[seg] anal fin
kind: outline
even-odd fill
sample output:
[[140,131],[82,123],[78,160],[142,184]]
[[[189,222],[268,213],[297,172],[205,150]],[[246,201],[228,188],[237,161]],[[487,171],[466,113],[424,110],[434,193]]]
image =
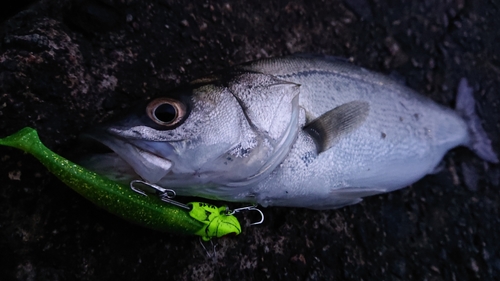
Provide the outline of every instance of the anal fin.
[[322,204],[316,204],[313,206],[308,206],[308,208],[320,210],[332,209],[336,209],[341,208],[345,206],[357,204],[363,200],[362,198],[365,197],[388,192],[389,190],[382,188],[361,188],[347,187],[349,188],[336,189],[332,190],[327,198]]

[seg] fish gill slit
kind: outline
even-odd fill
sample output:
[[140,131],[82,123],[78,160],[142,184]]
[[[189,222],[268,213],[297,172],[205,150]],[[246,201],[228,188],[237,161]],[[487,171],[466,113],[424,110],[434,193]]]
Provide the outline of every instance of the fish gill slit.
[[241,99],[238,97],[230,90],[229,92],[231,93],[238,103],[240,107],[241,107],[244,115],[247,122],[254,131],[259,132],[260,132],[257,126],[252,122],[245,109],[247,109],[246,108]]

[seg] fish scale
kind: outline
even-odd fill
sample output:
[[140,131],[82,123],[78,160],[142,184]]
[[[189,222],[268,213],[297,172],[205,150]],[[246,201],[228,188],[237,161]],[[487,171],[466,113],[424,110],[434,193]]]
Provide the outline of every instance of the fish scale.
[[[473,93],[464,81],[460,87],[460,112],[442,106],[389,78],[335,58],[290,56],[266,59],[241,65],[192,83],[192,88],[171,96],[180,97],[177,101],[192,111],[183,113],[182,122],[171,127],[154,124],[144,118],[133,118],[145,114],[143,107],[120,122],[104,125],[90,136],[110,146],[115,152],[113,168],[97,155],[87,163],[88,167],[117,180],[129,180],[141,177],[174,190],[178,195],[195,196],[228,201],[249,202],[267,206],[303,207],[317,209],[330,209],[360,202],[362,197],[390,191],[408,186],[434,170],[446,152],[457,146],[467,146],[488,162],[499,162],[474,110]],[[140,163],[133,158],[148,160],[147,147],[155,147],[170,168],[165,170],[151,163]],[[142,128],[142,139],[127,138],[133,128]],[[168,135],[173,133],[181,137],[169,142]],[[245,147],[245,154],[234,154],[235,150]],[[184,128],[189,128],[189,133],[182,137]],[[146,173],[143,165],[154,168]],[[116,170],[122,170],[120,178],[116,177]],[[118,165],[116,159],[126,159]],[[158,180],[154,173],[164,176]],[[161,135],[162,142],[154,142]],[[131,149],[126,147],[138,147],[142,149]],[[157,110],[146,106],[146,110]]]
[[[331,109],[353,100],[366,100],[370,102],[370,114],[365,123],[353,133],[340,140],[335,147],[320,154],[315,164],[298,168],[301,170],[311,170],[308,175],[298,175],[291,171],[290,167],[281,167],[280,177],[283,185],[287,182],[295,183],[293,189],[300,193],[301,189],[307,189],[310,195],[314,189],[316,194],[308,200],[308,196],[302,196],[300,205],[315,208],[333,208],[337,206],[335,191],[350,189],[351,202],[357,202],[362,194],[386,192],[406,186],[433,170],[448,149],[464,143],[468,140],[466,123],[454,112],[437,105],[433,102],[417,95],[409,89],[394,85],[395,82],[380,77],[360,68],[353,75],[345,74],[339,75],[337,71],[309,71],[306,66],[309,61],[299,58],[297,63],[290,63],[289,66],[306,70],[300,71],[281,69],[276,77],[302,85],[301,90],[300,103],[311,116],[316,117]],[[262,197],[260,201],[273,205],[288,205],[288,199],[282,200],[279,194],[270,195],[276,188],[271,182],[258,187],[258,192]],[[442,126],[454,129],[453,139],[445,138],[447,143],[441,144],[443,136],[432,137],[425,132],[438,132]],[[259,63],[253,70],[268,73],[264,63]],[[309,181],[315,175],[328,175],[321,180]],[[307,144],[300,144],[300,139],[296,143],[296,147],[307,147]],[[317,198],[327,198],[324,203],[319,203]],[[333,64],[318,63],[331,68]],[[416,114],[420,116],[419,121],[412,117]],[[296,171],[299,162],[293,164]],[[296,65],[300,63],[304,64],[300,68]],[[441,118],[444,122],[435,122]],[[317,63],[310,67],[318,67]],[[342,198],[341,204],[347,199]],[[339,67],[343,70],[349,67]]]

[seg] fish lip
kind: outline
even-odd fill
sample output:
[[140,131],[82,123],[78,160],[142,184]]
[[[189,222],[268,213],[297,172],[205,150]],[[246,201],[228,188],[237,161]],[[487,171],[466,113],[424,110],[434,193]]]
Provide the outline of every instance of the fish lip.
[[[120,158],[132,168],[138,176],[151,183],[156,183],[169,173],[173,166],[173,162],[165,157],[169,153],[158,153],[158,151],[154,149],[154,145],[159,143],[145,140],[138,140],[123,138],[106,129],[97,129],[97,130],[80,135],[84,141],[94,141],[105,146],[114,152],[112,153]],[[171,146],[168,143],[160,142],[167,152],[173,150]]]

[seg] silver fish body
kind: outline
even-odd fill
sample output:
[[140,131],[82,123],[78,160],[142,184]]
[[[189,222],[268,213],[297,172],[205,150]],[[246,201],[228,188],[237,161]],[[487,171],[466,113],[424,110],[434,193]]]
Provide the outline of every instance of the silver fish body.
[[291,56],[261,60],[235,67],[221,74],[217,74],[193,81],[189,89],[173,93],[166,98],[157,98],[127,118],[104,127],[90,136],[111,148],[115,154],[95,156],[86,161],[88,167],[116,180],[129,181],[137,177],[175,190],[178,195],[195,196],[221,200],[256,203],[265,206],[283,206],[328,209],[356,203],[366,196],[387,192],[408,186],[433,171],[448,150],[459,145],[467,146],[488,162],[499,162],[475,114],[471,89],[463,81],[459,95],[457,108],[461,113],[439,105],[384,76],[336,59]]

